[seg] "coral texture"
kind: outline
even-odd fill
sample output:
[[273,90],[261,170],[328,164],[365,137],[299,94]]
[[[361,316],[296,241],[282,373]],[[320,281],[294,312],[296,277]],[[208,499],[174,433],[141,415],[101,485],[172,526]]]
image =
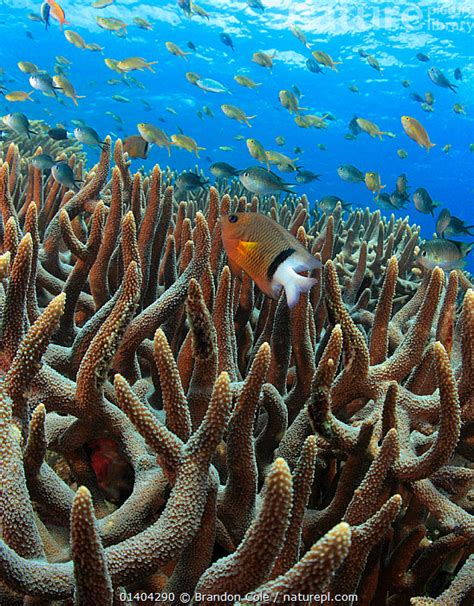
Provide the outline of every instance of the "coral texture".
[[[153,594],[166,604],[180,604],[186,592],[195,603],[215,600],[230,604],[307,602],[305,596],[326,592],[330,603],[337,603],[337,593],[357,596],[357,604],[401,606],[412,604],[463,605],[471,603],[474,574],[471,552],[474,541],[472,456],[474,409],[474,290],[462,272],[422,271],[414,265],[419,230],[407,222],[358,209],[345,215],[339,204],[331,215],[316,215],[304,197],[245,199],[236,185],[223,182],[184,201],[174,199],[172,170],[132,174],[120,140],[112,147],[109,139],[96,166],[87,172],[72,155],[69,163],[84,182],[77,194],[66,190],[24,162],[22,150],[12,143],[0,159],[0,312],[0,603],[11,605],[102,605],[154,603]],[[246,275],[234,276],[227,267],[218,217],[233,210],[266,213],[285,227],[323,263],[312,272],[318,283],[289,311],[284,295],[277,301],[264,297]]]

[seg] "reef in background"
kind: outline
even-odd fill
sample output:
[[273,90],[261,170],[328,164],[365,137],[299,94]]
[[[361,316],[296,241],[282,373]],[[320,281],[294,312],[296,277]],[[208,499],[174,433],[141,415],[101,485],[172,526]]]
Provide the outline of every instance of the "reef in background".
[[[18,148],[12,143],[0,165],[2,315],[0,417],[0,600],[1,604],[133,605],[135,592],[167,592],[166,604],[180,604],[180,592],[212,594],[259,592],[278,605],[290,594],[358,594],[358,604],[467,605],[473,582],[472,453],[474,362],[474,291],[463,272],[411,272],[419,232],[404,220],[386,220],[367,210],[344,215],[341,208],[310,221],[307,199],[287,198],[284,204],[222,195],[215,189],[179,204],[157,166],[150,175],[131,174],[119,140],[113,151],[115,164],[109,181],[110,140],[99,161],[86,175],[74,155],[68,160],[85,182],[78,193],[69,192],[31,167],[24,170]],[[218,218],[231,210],[267,213],[286,227],[323,262],[313,273],[319,283],[290,312],[283,295],[278,302],[263,297],[245,275],[236,280],[225,264]]]

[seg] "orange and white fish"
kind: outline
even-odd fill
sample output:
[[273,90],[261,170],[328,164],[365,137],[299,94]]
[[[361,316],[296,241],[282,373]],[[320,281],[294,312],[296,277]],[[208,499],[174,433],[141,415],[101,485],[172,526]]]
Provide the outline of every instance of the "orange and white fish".
[[242,270],[251,277],[263,293],[276,300],[284,287],[288,306],[292,308],[297,304],[301,293],[309,291],[316,282],[315,279],[303,276],[298,273],[321,267],[321,263],[291,234],[283,227],[269,217],[260,214],[240,212],[221,216],[220,221],[223,244],[227,254],[229,266],[234,275],[240,275]]
[[50,7],[50,15],[59,21],[62,30],[64,24],[70,24],[65,18],[65,13],[62,7],[54,0],[46,0]]

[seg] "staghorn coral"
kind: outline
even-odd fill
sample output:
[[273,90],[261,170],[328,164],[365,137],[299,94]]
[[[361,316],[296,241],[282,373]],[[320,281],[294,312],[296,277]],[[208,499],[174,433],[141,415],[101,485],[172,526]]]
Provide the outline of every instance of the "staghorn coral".
[[[467,604],[472,587],[472,465],[474,293],[466,276],[453,271],[447,281],[441,269],[425,274],[413,265],[419,231],[409,223],[359,209],[345,216],[339,205],[331,216],[314,214],[305,197],[245,199],[238,185],[225,183],[183,201],[174,199],[172,170],[132,175],[120,141],[105,147],[98,164],[88,172],[71,156],[70,163],[86,180],[78,193],[68,192],[49,180],[43,182],[22,160],[24,151],[10,144],[0,168],[1,251],[0,512],[0,604],[139,604],[155,591],[166,604],[179,604],[184,591],[197,603],[216,598],[228,604],[306,602],[307,595],[325,592],[332,604],[339,593],[356,594],[360,605]],[[220,237],[219,215],[234,209],[266,213],[291,231],[325,265],[312,273],[319,283],[290,312],[284,300],[267,300],[246,276],[234,277],[228,269]]]

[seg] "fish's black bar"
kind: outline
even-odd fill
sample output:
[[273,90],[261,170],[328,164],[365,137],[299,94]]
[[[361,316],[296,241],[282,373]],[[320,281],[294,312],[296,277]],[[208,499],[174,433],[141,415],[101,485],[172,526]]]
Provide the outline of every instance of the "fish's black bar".
[[270,281],[273,279],[273,275],[277,270],[280,264],[284,262],[288,258],[295,252],[295,248],[289,248],[280,252],[275,258],[270,265],[267,271],[267,276]]

